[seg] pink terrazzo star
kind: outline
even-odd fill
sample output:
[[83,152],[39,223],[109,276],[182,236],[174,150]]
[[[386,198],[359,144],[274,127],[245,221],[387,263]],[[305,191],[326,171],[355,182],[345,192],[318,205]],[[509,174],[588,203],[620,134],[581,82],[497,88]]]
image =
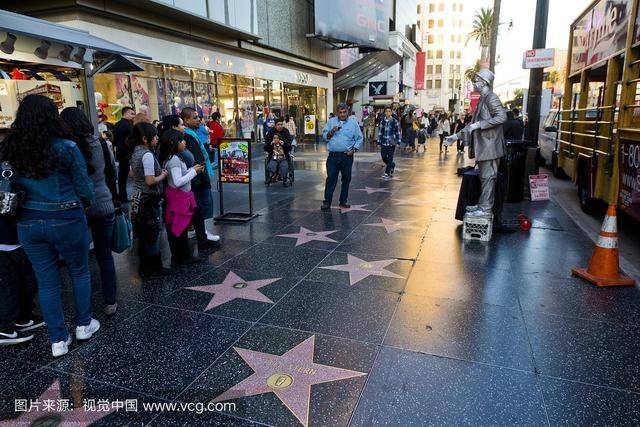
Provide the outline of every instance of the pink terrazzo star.
[[371,210],[363,208],[368,205],[366,204],[362,204],[360,205],[351,205],[350,208],[345,208],[335,207],[333,208],[339,209],[341,213],[345,213],[354,211],[371,212]]
[[295,246],[299,246],[307,243],[313,241],[317,241],[337,243],[338,242],[326,236],[335,232],[338,230],[324,231],[320,231],[316,232],[308,229],[304,227],[300,227],[299,233],[287,234],[281,235],[277,235],[278,237],[295,238],[297,239]]
[[417,227],[410,225],[416,221],[397,221],[385,218],[381,218],[382,223],[376,223],[366,224],[364,225],[379,227],[384,227],[387,233],[392,233],[401,229],[419,229]]
[[400,198],[396,199],[391,199],[393,200],[395,205],[403,206],[424,206],[429,204],[429,202],[420,199],[414,198]]
[[348,259],[347,264],[321,267],[319,268],[338,271],[344,271],[349,273],[350,285],[353,285],[370,276],[379,276],[403,279],[405,278],[384,268],[396,261],[395,259],[390,260],[370,261],[366,261],[350,254],[347,254]]
[[[37,422],[43,422],[43,425],[50,424],[43,421],[48,419],[55,420],[55,425],[78,427],[85,427],[107,416],[116,410],[110,405],[102,410],[86,410],[79,399],[62,399],[59,380],[55,380],[47,390],[34,401],[41,403],[35,408],[26,412],[22,412],[18,418],[4,420],[0,421],[0,426],[7,427],[25,427],[37,424]],[[68,409],[57,412],[58,406],[67,401],[71,404]],[[72,406],[74,404],[80,405],[77,409]],[[47,402],[53,404],[47,407]]]
[[389,193],[392,191],[386,188],[374,188],[366,186],[362,189],[356,189],[356,191],[363,191],[367,192],[367,194],[380,193],[387,192],[385,193]]
[[307,339],[281,356],[272,354],[234,347],[234,349],[254,371],[254,373],[217,397],[212,402],[216,402],[273,392],[304,426],[308,426],[309,420],[311,385],[364,376],[365,373],[313,363],[315,336],[311,336]]
[[188,287],[186,289],[214,294],[214,295],[204,311],[206,311],[236,299],[243,299],[269,303],[273,304],[273,301],[260,292],[259,289],[265,286],[280,280],[280,278],[266,279],[262,280],[246,281],[231,271],[227,275],[223,282],[219,284],[202,286]]

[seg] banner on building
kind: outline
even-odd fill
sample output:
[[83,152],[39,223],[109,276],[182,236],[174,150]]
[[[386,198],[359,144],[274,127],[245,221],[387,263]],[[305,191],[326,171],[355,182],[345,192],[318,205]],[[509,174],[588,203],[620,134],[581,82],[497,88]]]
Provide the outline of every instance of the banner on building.
[[470,107],[472,112],[475,112],[475,110],[480,100],[481,96],[480,92],[479,92],[473,91],[475,92],[471,92],[469,99],[470,99]]
[[425,89],[424,85],[425,79],[425,58],[426,52],[418,52],[416,55],[415,79],[415,90],[421,90]]
[[307,135],[315,135],[316,133],[316,116],[314,115],[305,115],[304,118],[304,134]]
[[581,18],[573,24],[572,51],[570,69],[571,74],[578,72],[584,68],[604,60],[625,49],[628,24],[631,11],[632,0],[600,0]]
[[355,44],[363,47],[371,47],[382,50],[388,50],[389,30],[389,21],[391,16],[392,0],[351,0],[347,1],[341,0],[322,0],[315,3],[314,13],[315,35],[336,41]]

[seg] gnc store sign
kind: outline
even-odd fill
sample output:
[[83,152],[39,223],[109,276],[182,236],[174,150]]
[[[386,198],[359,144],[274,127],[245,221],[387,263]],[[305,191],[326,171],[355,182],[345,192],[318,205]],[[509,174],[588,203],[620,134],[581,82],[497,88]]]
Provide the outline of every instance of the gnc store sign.
[[632,0],[600,0],[589,10],[573,24],[572,56],[571,54],[570,74],[575,74],[583,69],[617,54],[625,49],[627,32],[631,10]]

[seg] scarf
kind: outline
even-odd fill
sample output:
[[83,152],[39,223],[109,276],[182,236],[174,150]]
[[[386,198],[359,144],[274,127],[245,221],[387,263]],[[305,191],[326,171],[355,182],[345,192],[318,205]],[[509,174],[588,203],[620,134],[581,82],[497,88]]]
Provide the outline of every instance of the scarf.
[[[199,144],[199,146],[205,160],[205,166],[207,170],[209,177],[213,177],[214,175],[213,169],[209,155],[209,154],[201,137],[199,137],[197,133],[192,129],[185,127],[185,132],[193,137]],[[208,144],[208,136],[206,141]]]

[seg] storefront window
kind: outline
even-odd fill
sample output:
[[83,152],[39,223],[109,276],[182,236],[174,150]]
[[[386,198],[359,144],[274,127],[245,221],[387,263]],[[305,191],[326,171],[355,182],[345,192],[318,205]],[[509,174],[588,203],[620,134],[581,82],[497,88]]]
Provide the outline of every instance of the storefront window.
[[51,98],[60,110],[67,107],[76,106],[86,111],[85,98],[80,72],[76,70],[70,70],[66,71],[58,70],[45,71],[41,70],[30,70],[26,64],[17,69],[14,63],[5,67],[3,63],[0,69],[4,72],[0,76],[0,129],[8,129],[14,120],[19,102],[29,94],[39,94]]
[[217,90],[219,111],[221,115],[221,123],[227,136],[237,136],[238,132],[237,131],[240,126],[240,122],[236,115],[237,108],[236,101],[235,75],[218,73],[217,76],[218,81]]
[[151,78],[147,78],[133,75],[131,78],[131,83],[133,99],[133,106],[137,112],[143,112],[149,117],[150,121],[157,120],[161,120],[165,113],[165,96],[164,83],[163,79]]
[[132,101],[130,93],[130,87],[129,76],[124,74],[97,74],[94,78],[96,103],[98,112],[106,115],[109,122],[116,123],[121,117],[121,111],[123,107],[132,105]]
[[277,117],[283,117],[283,86],[281,82],[271,82],[271,90],[269,102],[270,111]]
[[180,114],[183,108],[187,107],[191,107],[195,108],[195,105],[191,81],[167,80],[167,103],[169,107],[170,114]]
[[252,138],[255,128],[255,103],[254,96],[253,79],[237,76],[238,86],[238,104],[240,123],[243,138]]
[[194,84],[196,100],[196,109],[199,116],[204,118],[207,122],[213,112],[217,111],[217,102],[215,94],[215,85],[208,83],[195,82]]

